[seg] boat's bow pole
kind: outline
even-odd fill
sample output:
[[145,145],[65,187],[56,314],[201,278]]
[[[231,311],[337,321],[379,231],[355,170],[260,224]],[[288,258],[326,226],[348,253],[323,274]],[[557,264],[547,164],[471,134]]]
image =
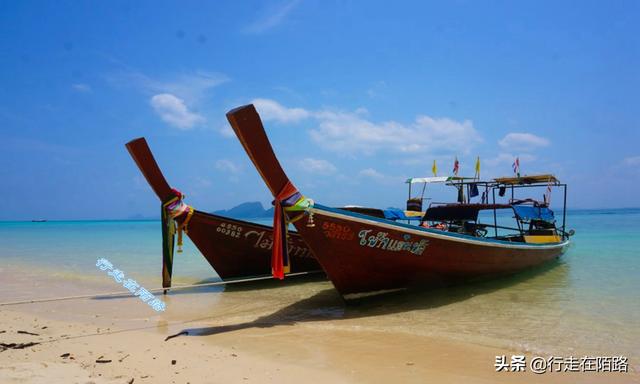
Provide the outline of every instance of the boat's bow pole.
[[275,154],[265,131],[259,115],[253,105],[249,104],[229,111],[226,115],[231,126],[251,160],[274,197],[274,240],[272,250],[272,270],[274,277],[282,279],[289,268],[289,261],[287,253],[287,224],[285,211],[303,211],[313,204],[312,200],[304,198],[291,182],[283,170]]
[[173,260],[175,241],[175,221],[168,215],[167,208],[182,197],[175,194],[180,192],[177,192],[170,187],[160,169],[145,139],[143,138],[137,138],[127,143],[126,146],[133,159],[149,184],[161,201],[162,237],[163,260],[162,273],[162,285],[165,289],[171,287]]

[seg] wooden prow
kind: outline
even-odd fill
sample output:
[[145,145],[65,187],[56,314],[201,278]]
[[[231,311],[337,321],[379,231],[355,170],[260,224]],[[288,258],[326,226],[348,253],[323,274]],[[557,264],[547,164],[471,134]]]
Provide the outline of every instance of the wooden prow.
[[[126,147],[142,173],[153,190],[162,202],[161,208],[162,228],[162,248],[163,252],[162,275],[162,284],[163,288],[167,288],[171,287],[175,235],[170,229],[171,219],[168,219],[164,204],[171,198],[175,196],[157,164],[147,143],[144,138],[137,138],[127,143]],[[166,295],[167,290],[163,291]]]
[[289,181],[289,179],[282,168],[274,152],[263,126],[259,115],[253,105],[250,104],[233,109],[226,114],[228,120],[230,124],[245,150],[256,168],[272,193],[275,198]]
[[162,173],[145,139],[146,138],[137,138],[127,143],[126,146],[130,154],[147,181],[161,201],[165,201],[169,198],[173,196],[171,192],[171,188]]

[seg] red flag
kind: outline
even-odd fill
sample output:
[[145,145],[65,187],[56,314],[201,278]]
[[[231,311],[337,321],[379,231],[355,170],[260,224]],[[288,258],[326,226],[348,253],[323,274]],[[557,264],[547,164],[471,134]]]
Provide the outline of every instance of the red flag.
[[512,166],[513,168],[514,174],[518,175],[516,176],[519,177],[520,177],[520,168],[519,159],[517,156]]
[[457,176],[459,172],[459,162],[456,155],[456,157],[454,163],[454,165],[453,172],[455,176]]

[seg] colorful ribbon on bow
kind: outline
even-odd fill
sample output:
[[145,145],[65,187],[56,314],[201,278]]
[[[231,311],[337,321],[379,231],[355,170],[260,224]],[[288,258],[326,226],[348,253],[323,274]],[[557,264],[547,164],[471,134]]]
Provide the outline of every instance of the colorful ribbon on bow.
[[288,181],[282,189],[276,196],[274,202],[273,236],[272,257],[271,263],[273,277],[280,279],[284,279],[284,274],[290,272],[290,261],[288,253],[287,240],[289,222],[287,219],[286,212],[299,211],[305,211],[313,206],[313,200],[306,198]]
[[[171,189],[174,197],[163,204],[163,213],[167,214],[169,218],[175,221],[181,216],[186,214],[186,218],[179,224],[177,226],[178,241],[177,242],[178,248],[177,252],[182,253],[183,237],[183,232],[187,234],[187,226],[194,212],[193,208],[185,203],[184,202],[185,195],[175,189]],[[173,234],[174,227],[170,225],[170,232]]]

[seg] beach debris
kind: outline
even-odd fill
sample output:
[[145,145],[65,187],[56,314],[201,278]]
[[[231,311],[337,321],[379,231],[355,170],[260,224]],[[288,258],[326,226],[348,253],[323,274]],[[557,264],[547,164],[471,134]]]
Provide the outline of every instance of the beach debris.
[[40,328],[43,329],[43,330],[48,328],[48,326],[44,326]]
[[176,365],[177,361],[175,360],[171,360],[171,364],[174,365]]
[[20,334],[24,334],[36,336],[41,336],[38,334],[26,331],[18,330],[17,333]]
[[110,363],[113,361],[110,359],[102,359],[100,358],[95,360],[96,363]]
[[237,357],[237,354],[233,353],[230,355],[233,357]]
[[127,383],[129,384],[133,384],[135,379],[134,378],[130,378],[132,379]]
[[407,366],[411,366],[415,364],[414,362],[407,362],[406,364]]
[[0,343],[0,352],[1,352],[8,349],[23,349],[40,344],[41,343],[35,342],[30,342],[28,343]]
[[129,354],[128,354],[117,361],[121,362],[129,356],[131,355]]
[[150,377],[148,376],[150,375],[145,375],[140,377],[143,379]]
[[0,333],[1,334],[7,332],[5,330],[1,330]]
[[189,334],[188,331],[183,331],[176,334],[172,335],[166,337],[164,341],[167,341],[173,338],[183,335],[187,335]]
[[69,353],[65,353],[59,356],[62,358],[66,358],[70,357],[71,354]]

